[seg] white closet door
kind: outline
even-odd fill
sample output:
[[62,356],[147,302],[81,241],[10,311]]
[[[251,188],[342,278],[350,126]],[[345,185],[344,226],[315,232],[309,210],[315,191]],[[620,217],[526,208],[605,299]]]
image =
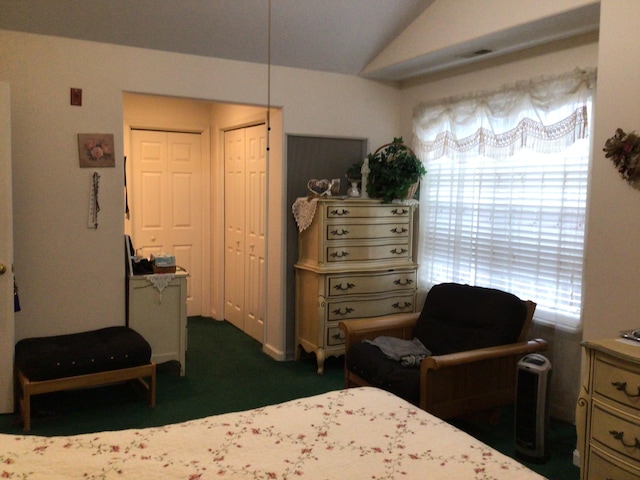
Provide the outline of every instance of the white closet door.
[[266,220],[267,216],[266,201],[266,128],[264,124],[245,129],[246,157],[246,239],[247,249],[245,267],[246,290],[245,295],[245,332],[262,343],[264,342],[264,327],[266,284]]
[[251,127],[225,132],[225,319],[262,343],[264,339],[264,327],[266,284],[266,166],[266,129],[265,124]]
[[201,139],[200,134],[137,130],[132,130],[131,144],[133,176],[131,188],[132,194],[132,239],[135,247],[141,255],[148,256],[155,253],[167,253],[175,256],[176,264],[186,269],[189,273],[187,284],[187,315],[193,316],[202,314],[202,162]]
[[245,231],[245,152],[244,129],[225,132],[225,166],[225,257],[224,318],[235,326],[244,331],[244,279]]

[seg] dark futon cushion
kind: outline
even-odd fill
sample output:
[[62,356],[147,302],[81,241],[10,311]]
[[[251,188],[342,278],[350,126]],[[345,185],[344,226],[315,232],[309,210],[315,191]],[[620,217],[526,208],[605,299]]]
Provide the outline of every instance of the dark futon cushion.
[[422,312],[416,324],[415,335],[435,356],[512,343],[516,342],[526,318],[527,312],[525,303],[515,295],[500,290],[452,283],[434,285],[428,293]]
[[124,326],[117,326],[79,333],[46,337],[29,338],[21,340],[15,345],[15,364],[30,381],[40,381],[140,366],[150,363],[151,348],[148,342],[136,331]]
[[389,359],[377,346],[366,342],[361,342],[351,346],[345,356],[346,368],[362,378],[372,385],[391,392],[417,405],[419,401],[419,368],[411,368],[403,367],[399,361]]

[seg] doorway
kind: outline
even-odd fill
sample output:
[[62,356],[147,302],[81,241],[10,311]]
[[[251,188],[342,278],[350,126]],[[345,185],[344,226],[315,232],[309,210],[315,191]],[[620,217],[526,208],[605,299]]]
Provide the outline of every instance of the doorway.
[[[264,128],[266,110],[261,107],[140,94],[124,93],[124,133],[125,155],[131,157],[131,129],[164,130],[181,133],[200,133],[202,140],[202,209],[202,266],[202,315],[218,320],[225,319],[225,295],[228,288],[225,276],[225,207],[226,203],[224,173],[224,132],[262,123]],[[281,194],[283,187],[282,116],[279,110],[272,109],[270,158],[274,160],[266,165],[264,176],[265,194],[263,225],[265,252],[257,264],[264,271],[261,275],[267,278],[260,287],[263,313],[261,321],[254,322],[260,325],[262,331],[251,335],[263,343],[263,350],[275,359],[284,360],[287,356],[284,344],[286,325],[282,320],[284,305],[283,293],[284,289],[282,257],[284,249],[277,246],[282,243],[283,211],[281,204],[284,200]],[[266,245],[269,234],[276,239],[273,250],[268,250]],[[131,220],[125,220],[125,232],[131,234]],[[132,158],[127,161],[127,178],[131,175]],[[275,318],[274,322],[268,325],[267,318]],[[135,194],[129,191],[129,199]],[[272,193],[266,197],[268,188]],[[266,269],[267,261],[272,267]],[[251,306],[251,312],[258,309]]]

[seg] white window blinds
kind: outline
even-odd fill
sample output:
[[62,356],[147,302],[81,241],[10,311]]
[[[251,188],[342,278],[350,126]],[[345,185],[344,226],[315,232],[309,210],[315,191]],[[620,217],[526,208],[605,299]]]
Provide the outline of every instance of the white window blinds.
[[420,197],[420,224],[419,273],[422,287],[452,281],[502,289],[537,302],[536,319],[574,329],[580,322],[584,228],[589,154],[588,126],[595,72],[577,71],[560,77],[539,79],[506,87],[499,91],[452,99],[416,108],[414,116],[415,150],[425,163],[427,174],[422,181]]

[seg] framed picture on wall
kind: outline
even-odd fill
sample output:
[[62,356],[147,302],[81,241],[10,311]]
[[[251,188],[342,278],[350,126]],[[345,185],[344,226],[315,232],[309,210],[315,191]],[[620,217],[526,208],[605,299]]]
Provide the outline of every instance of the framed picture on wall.
[[81,168],[115,167],[114,143],[113,134],[78,134],[78,141],[79,163]]

